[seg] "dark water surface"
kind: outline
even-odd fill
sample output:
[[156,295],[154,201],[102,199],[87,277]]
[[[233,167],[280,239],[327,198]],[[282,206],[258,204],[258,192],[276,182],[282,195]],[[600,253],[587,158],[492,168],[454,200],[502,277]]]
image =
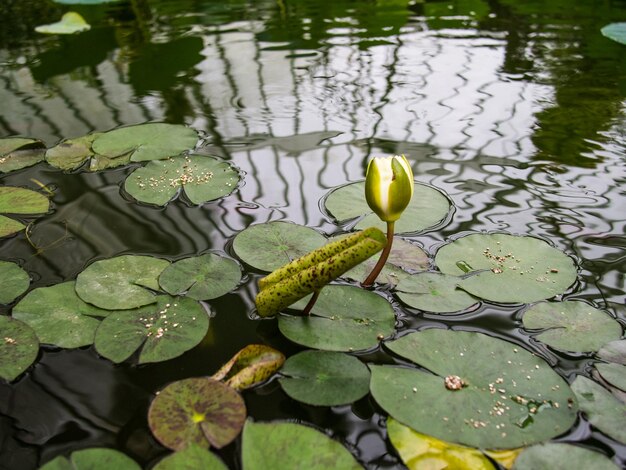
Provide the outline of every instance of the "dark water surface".
[[[624,324],[626,253],[626,47],[602,37],[599,29],[610,22],[626,21],[626,0],[588,0],[310,1],[284,0],[268,1],[131,0],[97,6],[74,6],[93,27],[89,32],[67,37],[36,35],[33,27],[55,21],[70,8],[45,0],[0,0],[0,137],[19,135],[40,138],[50,147],[61,139],[152,120],[187,124],[203,132],[206,150],[229,160],[245,172],[245,184],[229,198],[195,208],[176,201],[162,210],[137,204],[119,190],[130,167],[95,173],[65,174],[43,164],[0,177],[1,184],[38,188],[34,179],[54,188],[53,212],[35,222],[30,245],[23,234],[0,241],[0,259],[16,261],[33,276],[32,289],[74,279],[91,261],[127,253],[150,254],[174,260],[210,250],[229,250],[234,235],[254,223],[288,219],[332,234],[338,230],[320,210],[319,201],[331,187],[362,179],[370,156],[406,153],[417,179],[447,192],[456,208],[451,220],[439,230],[410,237],[432,254],[448,238],[470,231],[499,231],[545,238],[579,262],[579,280],[564,298],[588,300],[612,313]],[[154,392],[172,380],[211,374],[243,346],[262,341],[290,354],[299,349],[279,335],[275,321],[250,320],[258,275],[252,272],[232,294],[208,303],[214,315],[209,333],[201,345],[178,359],[149,366],[112,365],[89,348],[69,351],[44,347],[35,366],[14,384],[0,384],[0,469],[30,469],[71,450],[99,446],[119,448],[146,467],[167,453],[146,429],[146,410]],[[244,395],[251,416],[258,420],[297,419],[316,425],[344,443],[367,468],[399,468],[400,464],[384,433],[384,416],[370,399],[331,409],[305,406],[287,398],[275,381]],[[479,310],[448,317],[429,315],[395,304],[401,329],[446,325],[500,336],[540,354],[570,381],[576,373],[589,374],[590,356],[559,354],[530,340],[519,328],[519,308],[483,303]],[[560,440],[593,447],[624,466],[626,448],[581,422]],[[219,453],[231,468],[238,468],[239,440]],[[380,362],[391,359],[376,349],[363,356]]]

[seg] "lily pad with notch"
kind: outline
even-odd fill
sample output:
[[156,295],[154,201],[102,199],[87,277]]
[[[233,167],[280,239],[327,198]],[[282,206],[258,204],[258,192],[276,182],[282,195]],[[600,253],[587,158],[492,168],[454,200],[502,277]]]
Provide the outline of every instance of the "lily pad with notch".
[[124,255],[98,261],[91,264],[77,276],[76,285],[76,293],[85,301],[103,309],[117,310],[130,309],[157,302],[157,298],[153,292],[160,289],[158,279],[163,270],[170,265],[169,261],[148,256],[130,255]]
[[8,236],[23,230],[26,226],[21,222],[5,216],[1,214],[11,214],[31,216],[48,212],[50,206],[50,202],[48,198],[42,194],[32,190],[20,187],[6,186],[0,186],[0,233],[0,238]]
[[226,294],[235,288],[241,280],[242,273],[241,268],[235,260],[213,253],[209,253],[196,257],[186,258],[173,263],[163,270],[159,278],[159,283],[162,289],[172,295],[184,295],[196,300],[210,300]]
[[434,262],[442,273],[457,276],[472,274],[463,278],[458,285],[472,295],[490,301],[504,303],[529,303],[550,298],[563,293],[576,281],[577,272],[572,258],[540,239],[526,236],[517,236],[501,234],[472,234],[455,240],[439,249]]
[[[410,203],[403,213],[401,218],[395,223],[395,233],[405,233],[423,231],[435,227],[445,220],[451,209],[450,201],[443,193],[436,189],[421,183],[416,182],[414,186],[414,193]],[[345,224],[359,218],[356,229],[362,229],[374,226],[386,231],[386,223],[381,221],[368,206],[364,196],[365,192],[365,182],[356,182],[333,189],[324,199],[324,205],[327,211],[338,224]]]
[[0,315],[0,331],[2,331],[2,338],[0,338],[0,378],[9,381],[13,380],[23,373],[33,363],[37,357],[39,349],[39,343],[35,331],[26,324],[20,321],[5,315]]
[[141,470],[141,466],[129,457],[118,451],[106,448],[90,448],[72,452],[69,458],[62,455],[58,456],[41,467],[40,470],[106,470],[110,469],[123,470]]
[[18,137],[4,138],[0,140],[0,173],[7,173],[34,165],[44,159],[45,149],[45,144],[41,141],[37,139]]
[[575,423],[577,411],[576,400],[566,381],[562,378],[542,359],[518,346],[480,333],[433,328],[412,333],[385,344],[394,353],[417,364],[427,370],[384,365],[372,365],[371,393],[380,406],[393,418],[419,432],[446,441],[483,449],[513,449],[544,441],[567,431]]
[[154,303],[132,310],[111,312],[97,329],[94,342],[96,350],[99,354],[117,364],[124,361],[140,348],[138,363],[142,364],[165,361],[179,356],[199,344],[207,333],[210,319],[201,304],[191,299],[183,297],[176,298],[165,295],[155,296]]
[[[337,285],[329,285],[321,290],[319,297],[309,316],[280,315],[278,323],[281,333],[293,342],[312,348],[333,351],[355,351],[367,349],[377,346],[380,341],[395,332],[395,317],[393,309],[387,300],[373,292],[353,286]],[[293,305],[293,309],[303,309],[309,299],[305,298]]]
[[287,360],[281,371],[283,377],[279,381],[283,389],[291,398],[310,405],[323,406],[335,406],[353,403],[369,393],[369,382],[370,376],[369,369],[357,358],[344,353],[325,351],[313,351],[309,350],[298,353]]
[[525,312],[522,319],[524,328],[531,330],[539,330],[539,333],[531,333],[537,340],[557,349],[575,352],[585,352],[596,351],[606,343],[620,338],[622,334],[621,325],[616,320],[606,313],[582,301],[567,301],[563,302],[541,302],[534,305]]
[[210,470],[228,470],[228,468],[217,455],[198,445],[194,444],[190,444],[185,448],[165,457],[154,466],[151,470],[191,470],[195,469]]
[[468,309],[478,303],[477,299],[458,287],[460,277],[434,272],[425,272],[411,275],[401,281],[396,287],[397,296],[406,304],[412,307],[429,312],[438,313],[452,313]]
[[262,271],[273,271],[294,260],[324,245],[327,241],[324,236],[312,228],[292,223],[279,221],[253,225],[240,232],[235,238],[233,244],[233,249],[236,255],[247,264]]
[[12,302],[26,291],[30,285],[30,275],[16,263],[5,261],[0,261],[0,304],[8,304]]
[[583,469],[604,470],[617,470],[618,468],[611,460],[602,454],[583,447],[565,443],[560,443],[550,442],[532,446],[524,450],[516,460],[512,470],[534,470],[539,469],[562,470],[567,470],[577,468]]
[[279,351],[266,345],[258,344],[250,344],[238,352],[210,378],[223,381],[227,385],[237,390],[243,390],[258,385],[268,379],[279,370],[285,361],[285,356]]
[[246,419],[246,409],[244,401],[236,390],[220,382],[204,377],[196,377],[173,382],[161,390],[151,403],[148,413],[148,424],[153,434],[160,443],[173,450],[181,450],[190,445],[194,444],[205,448],[209,446],[219,449],[233,441],[240,433]]
[[55,146],[47,150],[45,157],[47,162],[52,166],[67,171],[75,170],[89,160],[88,171],[97,171],[120,166],[130,163],[130,154],[124,154],[118,157],[112,158],[97,154],[92,148],[92,144],[95,139],[104,134],[102,133],[92,133],[81,137],[63,140]]

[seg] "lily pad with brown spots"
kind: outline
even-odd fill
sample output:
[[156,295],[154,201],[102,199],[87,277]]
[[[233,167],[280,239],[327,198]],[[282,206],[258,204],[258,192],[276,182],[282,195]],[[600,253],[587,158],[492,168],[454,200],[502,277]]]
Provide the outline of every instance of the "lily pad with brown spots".
[[222,381],[226,384],[238,390],[243,390],[257,385],[268,379],[279,370],[285,361],[285,356],[279,351],[266,345],[256,344],[252,344],[245,347],[237,353],[212,376],[213,379]]
[[25,371],[36,359],[39,349],[39,343],[35,331],[26,324],[20,321],[5,315],[0,315],[0,359],[0,378],[8,381],[12,381]]

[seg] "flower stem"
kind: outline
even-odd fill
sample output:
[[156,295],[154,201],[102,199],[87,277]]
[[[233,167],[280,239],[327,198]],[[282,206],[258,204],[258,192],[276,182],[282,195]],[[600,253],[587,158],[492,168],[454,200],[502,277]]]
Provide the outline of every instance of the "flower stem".
[[394,233],[394,224],[393,220],[392,222],[387,222],[387,242],[377,263],[371,272],[362,284],[363,287],[368,287],[372,285],[382,270],[386,262],[391,251],[393,241]]
[[313,295],[307,304],[302,312],[303,317],[304,315],[309,316],[312,309],[318,298],[321,291],[321,289],[314,292]]

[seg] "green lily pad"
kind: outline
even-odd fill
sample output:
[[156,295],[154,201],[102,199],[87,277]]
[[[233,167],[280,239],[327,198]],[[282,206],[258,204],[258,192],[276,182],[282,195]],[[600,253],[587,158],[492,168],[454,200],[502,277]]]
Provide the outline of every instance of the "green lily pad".
[[327,241],[323,235],[311,228],[287,222],[271,222],[251,226],[239,233],[235,238],[233,244],[233,249],[236,255],[247,264],[262,271],[273,271],[294,260],[324,245]]
[[0,261],[0,304],[8,304],[12,302],[26,291],[30,284],[30,275],[18,265],[16,263],[4,261]]
[[239,181],[239,172],[228,163],[214,157],[195,155],[185,155],[165,160],[151,161],[144,167],[136,170],[126,179],[125,189],[132,197],[141,202],[162,206],[166,204],[176,196],[182,188],[188,199],[194,204],[199,205],[228,195],[236,188]]
[[113,310],[130,309],[154,303],[158,300],[152,291],[159,290],[158,278],[165,268],[169,266],[169,261],[147,256],[124,255],[94,262],[77,276],[76,285],[76,292],[85,301],[101,308]]
[[[34,215],[48,212],[50,205],[49,199],[41,193],[24,188],[8,186],[0,186],[0,214]],[[24,224],[11,218],[0,215],[0,238],[19,232],[25,228]]]
[[577,468],[582,469],[605,470],[615,470],[619,468],[605,456],[599,453],[579,446],[563,443],[546,443],[532,446],[524,450],[517,459],[512,470],[535,470],[539,469],[562,470],[569,470]]
[[390,350],[430,371],[391,366],[372,366],[371,392],[379,405],[395,419],[419,432],[450,442],[483,449],[512,449],[544,441],[567,431],[576,421],[576,401],[567,383],[543,360],[531,353],[510,343],[479,333],[438,329],[428,329],[409,334],[386,344]]
[[68,12],[64,14],[59,22],[37,26],[34,31],[45,34],[74,34],[90,30],[91,26],[87,23],[81,15],[75,12]]
[[210,378],[217,380],[223,380],[225,384],[237,390],[243,390],[252,387],[261,383],[268,379],[281,368],[285,360],[284,354],[266,345],[254,344],[246,346],[236,354]]
[[175,298],[164,295],[154,297],[155,304],[145,306],[134,310],[111,312],[96,331],[95,348],[99,354],[116,363],[122,362],[130,357],[140,347],[139,364],[165,361],[179,356],[199,344],[208,332],[209,320],[207,313],[199,303],[189,298]]
[[75,170],[89,160],[89,171],[95,171],[124,165],[130,162],[130,155],[128,154],[113,159],[96,154],[91,147],[94,140],[104,134],[101,133],[93,133],[84,136],[72,139],[65,139],[55,146],[47,150],[45,156],[47,162],[52,166],[67,171]]
[[205,449],[195,444],[192,444],[183,449],[165,457],[154,466],[152,470],[193,470],[197,469],[208,470],[229,470],[219,457]]
[[602,432],[622,443],[626,445],[626,405],[618,400],[607,390],[599,384],[583,376],[577,376],[572,385],[572,389],[578,400],[580,409],[587,417],[588,421]]
[[8,381],[12,381],[25,371],[36,359],[39,349],[39,343],[35,332],[26,324],[5,315],[0,315],[0,331],[2,331],[0,338],[0,378],[4,379]]
[[[374,347],[385,337],[391,335],[395,330],[395,316],[392,306],[381,296],[354,286],[330,285],[322,289],[310,316],[280,316],[278,323],[281,333],[293,342],[312,348],[333,351],[356,351]],[[292,306],[303,309],[309,299],[305,298]]]
[[159,278],[159,283],[162,289],[172,295],[184,295],[196,300],[210,300],[226,294],[235,288],[241,280],[241,268],[237,262],[228,258],[211,253],[195,257],[182,259],[168,266],[161,274]]
[[565,254],[538,238],[500,234],[473,234],[454,241],[442,247],[436,255],[435,263],[443,273],[457,276],[472,274],[459,282],[459,286],[474,296],[487,300],[504,303],[529,303],[550,298],[563,293],[576,281],[577,272],[573,260]]
[[602,359],[606,361],[626,365],[626,339],[624,340],[620,340],[612,341],[606,344],[598,351],[597,356]]
[[392,444],[409,470],[421,470],[427,468],[465,470],[494,470],[494,466],[484,454],[478,450],[453,444],[419,433],[389,417],[387,421],[387,433]]
[[321,406],[335,406],[353,403],[369,393],[369,369],[358,358],[342,353],[323,351],[303,351],[289,358],[286,362],[281,371],[284,376],[279,381],[283,389],[291,398],[307,404]]
[[626,45],[626,22],[622,22],[620,23],[612,23],[603,27],[600,32],[606,37],[621,44]]
[[602,378],[611,385],[621,390],[626,392],[626,366],[624,365],[613,363],[603,364],[605,363],[599,363],[595,365],[595,366],[599,373]]
[[116,158],[128,154],[130,155],[130,160],[134,162],[164,159],[175,156],[186,150],[193,149],[198,141],[198,132],[186,126],[162,123],[147,123],[138,125],[119,128],[102,134],[93,141],[92,148],[98,154],[111,158]]
[[456,312],[467,309],[476,304],[478,300],[470,295],[465,291],[458,288],[459,277],[433,272],[426,272],[412,275],[402,280],[396,287],[397,295],[403,302],[412,307],[429,312],[440,313],[445,313]]
[[244,470],[306,469],[311,470],[356,470],[362,468],[351,454],[341,444],[315,429],[299,424],[282,422],[270,423],[255,423],[249,420],[245,424],[243,433],[242,458]]
[[76,451],[71,454],[69,459],[64,456],[59,456],[48,462],[39,469],[42,470],[108,470],[112,469],[119,470],[140,470],[141,468],[134,460],[122,453],[113,449],[101,448],[91,448]]
[[148,414],[148,423],[153,434],[164,446],[174,450],[181,450],[192,443],[203,447],[222,448],[235,439],[240,433],[246,419],[246,408],[243,400],[237,391],[223,383],[204,377],[179,380],[168,385],[155,397],[150,406]]
[[[447,216],[451,208],[449,200],[438,190],[429,186],[415,182],[413,198],[395,225],[396,233],[418,232],[431,228],[441,223]],[[324,201],[325,208],[338,224],[343,224],[357,218],[362,217],[356,225],[356,230],[374,226],[386,232],[386,223],[382,222],[372,211],[367,204],[364,194],[364,182],[356,182],[334,189],[327,195]]]
[[39,140],[27,138],[15,137],[0,139],[0,173],[6,173],[31,166],[43,160],[45,149],[45,145]]
[[580,352],[596,351],[606,343],[621,338],[622,329],[619,323],[608,314],[581,301],[567,301],[565,302],[542,302],[535,305],[525,312],[523,318],[524,328],[532,330],[542,330],[537,334],[532,334],[536,339],[554,348],[567,351]]
[[94,317],[104,317],[111,313],[107,310],[103,310],[86,303],[76,295],[74,280],[48,287],[37,288],[28,293],[14,308],[12,313],[14,318],[18,319],[29,325],[36,333],[41,343],[50,344],[64,348],[76,348],[93,344],[96,329],[100,324],[100,320]]

